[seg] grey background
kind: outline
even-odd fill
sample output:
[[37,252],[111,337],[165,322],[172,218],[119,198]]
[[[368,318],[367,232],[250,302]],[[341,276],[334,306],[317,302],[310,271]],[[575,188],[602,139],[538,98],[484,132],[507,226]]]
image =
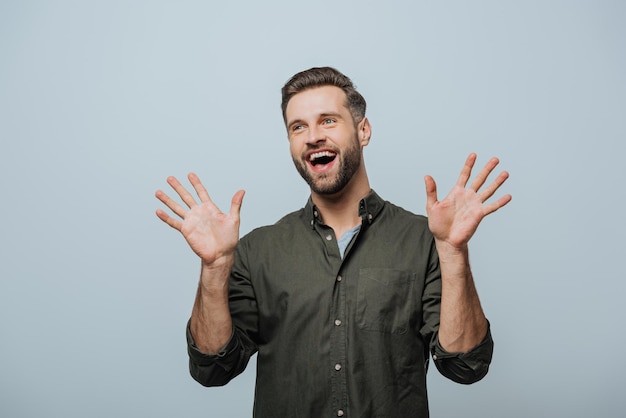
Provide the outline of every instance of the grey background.
[[225,209],[237,188],[247,189],[242,212],[242,234],[304,205],[309,190],[292,167],[279,109],[279,88],[293,73],[317,65],[333,65],[350,76],[368,101],[374,137],[365,154],[372,186],[383,197],[421,214],[425,211],[424,174],[434,175],[442,195],[452,186],[468,152],[477,151],[480,165],[496,154],[512,175],[505,187],[514,200],[483,223],[471,244],[472,263],[482,301],[492,325],[497,347],[489,376],[471,387],[446,381],[432,368],[428,376],[432,417],[623,417],[626,362],[623,357],[625,305],[624,141],[626,137],[626,3],[619,1],[323,1],[311,2],[281,1],[4,1],[0,1],[0,410],[2,417],[243,417],[251,415],[255,364],[225,388],[204,389],[187,375],[184,329],[195,293],[200,264],[179,235],[156,219],[154,190],[166,187],[165,177],[197,171],[217,203]]

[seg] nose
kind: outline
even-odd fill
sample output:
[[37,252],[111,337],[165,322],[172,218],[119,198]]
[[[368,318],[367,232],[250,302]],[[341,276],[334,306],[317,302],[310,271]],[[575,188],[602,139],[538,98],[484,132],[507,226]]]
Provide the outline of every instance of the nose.
[[319,126],[315,125],[309,127],[308,132],[307,140],[307,144],[311,145],[315,145],[326,140],[326,139],[325,135],[323,131]]

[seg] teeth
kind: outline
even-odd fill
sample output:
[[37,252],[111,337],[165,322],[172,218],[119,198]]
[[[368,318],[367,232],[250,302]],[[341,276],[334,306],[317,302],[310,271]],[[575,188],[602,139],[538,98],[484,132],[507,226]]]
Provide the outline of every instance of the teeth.
[[309,159],[312,161],[319,158],[326,157],[333,157],[335,154],[328,151],[323,151],[315,153],[314,153],[310,155]]

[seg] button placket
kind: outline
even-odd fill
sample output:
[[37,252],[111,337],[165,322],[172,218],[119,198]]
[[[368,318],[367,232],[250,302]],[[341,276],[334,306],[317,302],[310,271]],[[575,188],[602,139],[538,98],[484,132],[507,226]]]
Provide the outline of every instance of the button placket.
[[[346,307],[345,296],[345,292],[342,274],[337,274],[335,278],[336,282],[335,287],[333,301],[334,306],[331,318],[333,341],[331,345],[331,355],[333,360],[332,367],[333,396],[335,399],[334,406],[337,416],[341,417],[345,415],[345,407],[347,403],[346,376],[343,368],[346,360],[345,329],[342,318],[345,318],[345,311]],[[328,237],[332,240],[332,235]]]

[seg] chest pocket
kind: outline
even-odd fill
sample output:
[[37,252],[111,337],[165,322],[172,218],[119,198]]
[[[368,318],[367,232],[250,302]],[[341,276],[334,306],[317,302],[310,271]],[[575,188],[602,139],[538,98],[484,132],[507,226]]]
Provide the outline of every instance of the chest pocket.
[[410,326],[410,321],[416,305],[416,274],[406,271],[381,268],[365,268],[360,270],[357,294],[356,319],[357,325],[364,330],[402,334],[406,333]]

